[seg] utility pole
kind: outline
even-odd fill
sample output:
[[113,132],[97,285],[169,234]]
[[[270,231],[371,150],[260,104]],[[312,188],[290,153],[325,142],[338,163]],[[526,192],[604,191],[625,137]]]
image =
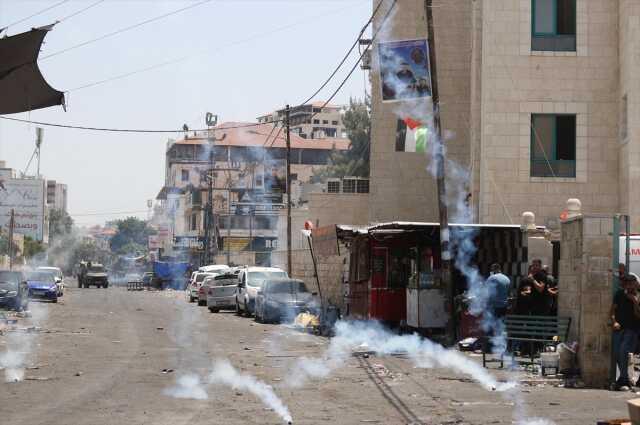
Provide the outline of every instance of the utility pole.
[[9,226],[8,250],[9,252],[9,268],[10,272],[12,270],[14,254],[13,249],[13,238],[15,223],[15,213],[13,208],[11,211]]
[[[217,239],[215,236],[213,202],[213,173],[215,169],[214,154],[215,142],[224,140],[227,134],[223,134],[221,138],[216,139],[214,131],[217,121],[217,116],[207,112],[206,117],[206,123],[209,128],[208,132],[209,152],[209,160],[207,173],[208,187],[207,202],[204,217],[204,245],[205,252],[203,261],[205,265],[212,263],[212,257],[218,253],[217,244]],[[212,238],[214,243],[212,247]]]
[[434,125],[437,139],[435,159],[437,172],[436,178],[439,209],[441,254],[441,280],[446,292],[446,298],[449,305],[450,317],[447,323],[447,335],[451,343],[455,342],[457,322],[455,315],[455,290],[451,273],[451,254],[449,245],[450,233],[448,222],[448,212],[446,200],[444,142],[442,138],[436,60],[435,35],[433,22],[432,0],[425,0],[427,24],[431,81]]
[[287,202],[287,266],[288,274],[291,278],[292,272],[292,239],[291,216],[291,171],[290,167],[291,163],[291,154],[290,131],[290,107],[287,103],[285,111],[286,139],[286,180]]

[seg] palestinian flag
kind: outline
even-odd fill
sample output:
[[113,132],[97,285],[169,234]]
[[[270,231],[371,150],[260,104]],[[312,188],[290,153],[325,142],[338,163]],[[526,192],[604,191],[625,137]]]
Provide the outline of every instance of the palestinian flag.
[[397,123],[396,142],[396,151],[425,153],[429,135],[429,129],[420,122],[411,118],[406,118],[404,119],[399,119]]

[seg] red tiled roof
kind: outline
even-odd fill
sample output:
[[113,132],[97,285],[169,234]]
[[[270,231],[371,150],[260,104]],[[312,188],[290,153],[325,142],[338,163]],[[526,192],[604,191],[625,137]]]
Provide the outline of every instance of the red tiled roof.
[[[286,147],[284,131],[280,131],[278,137],[274,141],[274,137],[278,134],[278,128],[272,132],[274,124],[270,123],[261,124],[237,122],[227,122],[216,127],[215,132],[216,138],[221,138],[223,133],[226,135],[223,141],[216,141],[216,146],[249,146],[282,148]],[[314,139],[305,139],[291,132],[291,147],[297,149],[323,149],[328,150],[332,149],[343,150],[347,150],[350,145],[349,139],[336,138]],[[189,138],[176,141],[175,144],[182,144],[197,145],[207,143],[207,138],[200,134],[196,136],[190,136]],[[246,125],[252,125],[251,127],[233,128]]]

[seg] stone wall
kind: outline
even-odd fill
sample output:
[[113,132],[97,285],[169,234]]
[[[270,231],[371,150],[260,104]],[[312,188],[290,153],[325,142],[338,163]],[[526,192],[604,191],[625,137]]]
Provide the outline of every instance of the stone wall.
[[[344,313],[344,292],[343,277],[344,273],[348,272],[349,261],[348,252],[345,247],[341,247],[340,252],[343,255],[321,256],[318,257],[318,272],[322,294],[325,300],[331,304],[337,306]],[[292,251],[292,277],[303,280],[311,292],[317,292],[317,284],[314,274],[313,262],[310,253],[309,249],[297,249]],[[286,264],[287,260],[287,253],[285,249],[284,251],[276,251],[272,253],[272,264]]]
[[564,221],[561,226],[561,255],[559,275],[559,316],[570,316],[572,320],[569,341],[579,341],[579,361],[584,382],[590,387],[603,387],[608,384],[611,352],[611,329],[609,325],[609,310],[612,300],[612,274],[611,270],[613,253],[613,217],[605,215],[586,215]]

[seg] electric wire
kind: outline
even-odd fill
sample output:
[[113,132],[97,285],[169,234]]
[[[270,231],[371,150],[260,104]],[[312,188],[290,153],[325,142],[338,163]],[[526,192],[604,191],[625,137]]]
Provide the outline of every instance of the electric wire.
[[[207,50],[207,54],[219,52],[227,48],[246,43],[276,33],[304,24],[308,23],[308,21],[335,14],[353,6],[348,6],[347,8],[343,8],[332,10],[326,13],[305,18],[287,25],[279,27],[238,40],[219,47],[211,51]],[[67,90],[68,93],[92,87],[125,78],[173,64],[180,63],[198,55],[187,55],[171,59],[148,66],[140,69],[117,75],[101,80],[89,83]]]
[[50,10],[70,1],[71,0],[62,0],[33,14],[26,17],[18,20],[10,24],[3,26],[5,27],[0,27],[1,28],[5,30],[20,23],[24,22],[32,18],[40,15]]
[[105,1],[106,0],[99,0],[77,11],[58,20],[58,23],[61,23],[84,12]]
[[[125,133],[173,134],[186,132],[182,129],[168,130],[144,129],[127,129],[85,126],[78,126],[21,119],[12,117],[0,116],[0,119],[37,125],[52,127],[82,130]],[[370,48],[396,4],[398,0],[394,0],[384,17],[380,26],[377,31],[373,34],[371,44],[367,45],[350,71],[330,97],[324,102],[320,109],[326,107],[335,97],[344,86]],[[240,125],[216,127],[215,131],[245,128],[249,128],[263,125],[265,123],[246,123]],[[379,9],[377,7],[368,22],[369,25],[375,17]],[[209,131],[209,128],[190,130],[196,132],[202,132]],[[213,0],[205,0],[188,7],[193,7]],[[316,94],[323,89],[327,85],[325,81],[320,90],[316,90]],[[319,112],[316,112],[310,118],[316,117]],[[272,122],[276,123],[284,121],[281,119]],[[312,98],[308,98],[303,104],[307,103]],[[337,69],[330,75],[335,76]],[[277,138],[277,136],[271,144],[271,147]],[[359,36],[363,33],[362,29]],[[382,2],[380,0],[379,7]],[[176,11],[171,13],[178,13]]]
[[42,57],[41,60],[45,60],[57,56],[61,54],[105,39],[134,29],[159,20],[210,2],[214,0],[204,0],[184,7],[137,23],[100,36],[63,49],[52,53]]

